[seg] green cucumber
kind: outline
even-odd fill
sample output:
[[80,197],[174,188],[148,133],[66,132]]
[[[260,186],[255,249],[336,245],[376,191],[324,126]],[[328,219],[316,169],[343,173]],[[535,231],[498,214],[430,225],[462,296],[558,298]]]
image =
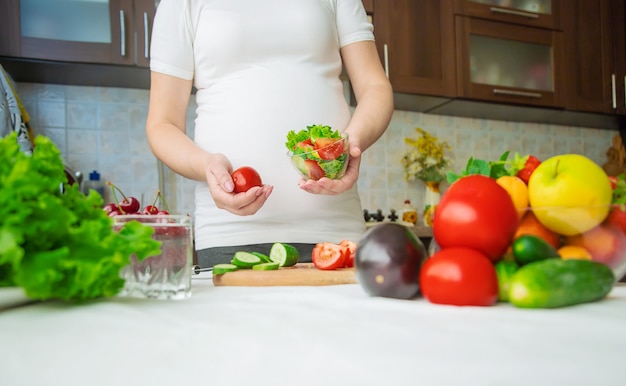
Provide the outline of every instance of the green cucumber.
[[254,270],[258,270],[262,271],[269,270],[275,270],[279,269],[279,264],[275,262],[270,262],[266,263],[263,263],[255,265],[251,268]]
[[260,260],[264,263],[272,263],[272,260],[266,255],[262,253],[258,252],[250,252],[261,259]]
[[262,263],[261,259],[257,256],[252,253],[241,251],[235,253],[231,262],[234,265],[240,268],[251,268],[256,265]]
[[294,165],[303,175],[307,175],[309,173],[305,164],[305,160],[302,156],[298,155],[293,155],[291,158]]
[[508,296],[510,303],[517,307],[524,308],[554,308],[574,305],[599,300],[605,297],[612,289],[616,279],[611,269],[607,266],[601,263],[589,260],[573,259],[546,259],[522,266],[511,278]]
[[270,250],[269,256],[272,261],[278,263],[280,267],[287,267],[292,266],[298,263],[299,259],[299,253],[297,249],[293,246],[285,243],[280,243],[278,242],[273,244]]
[[512,252],[515,259],[518,263],[522,265],[550,258],[558,258],[559,254],[555,248],[543,239],[534,235],[527,234],[517,237],[512,244]]
[[222,264],[217,264],[213,266],[213,275],[220,275],[225,273],[232,272],[238,270],[238,268],[236,265],[225,263],[220,263]]
[[499,287],[498,300],[502,302],[508,302],[508,295],[511,279],[518,270],[519,266],[517,262],[505,260],[501,260],[495,264],[495,268],[497,275]]

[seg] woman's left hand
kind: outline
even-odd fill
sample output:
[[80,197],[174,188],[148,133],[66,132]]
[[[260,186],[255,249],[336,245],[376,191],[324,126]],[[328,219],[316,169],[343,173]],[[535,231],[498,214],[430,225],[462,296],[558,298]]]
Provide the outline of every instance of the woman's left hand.
[[357,182],[359,175],[359,170],[361,158],[361,151],[356,145],[350,145],[350,157],[345,175],[340,179],[335,180],[324,177],[316,181],[311,179],[301,179],[298,185],[301,189],[313,194],[338,195],[352,188],[353,185]]

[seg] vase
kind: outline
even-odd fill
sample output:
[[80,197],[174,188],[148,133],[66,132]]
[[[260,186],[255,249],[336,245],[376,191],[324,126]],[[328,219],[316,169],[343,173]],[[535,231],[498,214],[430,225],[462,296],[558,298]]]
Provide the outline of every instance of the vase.
[[423,218],[425,226],[432,227],[433,224],[434,213],[438,204],[440,200],[440,182],[427,181],[425,182],[424,205]]

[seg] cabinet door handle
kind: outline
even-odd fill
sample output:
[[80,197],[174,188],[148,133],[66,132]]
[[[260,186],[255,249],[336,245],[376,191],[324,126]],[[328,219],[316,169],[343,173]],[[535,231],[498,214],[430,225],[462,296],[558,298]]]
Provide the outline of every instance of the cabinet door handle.
[[531,92],[514,91],[512,90],[497,89],[493,89],[493,93],[496,94],[514,96],[526,97],[531,98],[541,98],[543,94]]
[[389,66],[388,49],[388,45],[386,44],[385,43],[383,47],[384,55],[384,68],[387,78],[389,78]]
[[490,11],[494,13],[498,13],[524,17],[537,19],[539,16],[538,14],[534,13],[512,10],[503,8],[495,7],[490,7]]
[[149,24],[148,17],[148,13],[144,11],[143,15],[144,31],[144,56],[147,60],[149,57],[149,27],[148,22]]
[[624,108],[626,108],[626,76],[624,76],[623,87],[624,85]]
[[124,10],[120,10],[120,30],[121,40],[120,51],[122,57],[126,56],[125,31],[125,23]]
[[617,107],[616,92],[616,78],[615,74],[612,74],[611,77],[611,81],[612,101],[612,105],[613,109],[616,109]]

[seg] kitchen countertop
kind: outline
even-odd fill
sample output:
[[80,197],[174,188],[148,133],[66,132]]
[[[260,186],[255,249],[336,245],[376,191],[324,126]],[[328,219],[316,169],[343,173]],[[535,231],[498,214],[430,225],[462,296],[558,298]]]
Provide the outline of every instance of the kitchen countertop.
[[599,302],[552,310],[523,310],[502,303],[492,307],[458,307],[429,304],[425,299],[401,300],[369,297],[358,284],[312,287],[214,287],[210,272],[193,277],[193,296],[187,300],[165,301],[116,298],[75,305],[53,302],[33,304],[0,312],[0,385],[301,385],[600,385],[604,386],[623,385],[626,379],[622,368],[626,351],[626,285],[618,283],[606,300]]

